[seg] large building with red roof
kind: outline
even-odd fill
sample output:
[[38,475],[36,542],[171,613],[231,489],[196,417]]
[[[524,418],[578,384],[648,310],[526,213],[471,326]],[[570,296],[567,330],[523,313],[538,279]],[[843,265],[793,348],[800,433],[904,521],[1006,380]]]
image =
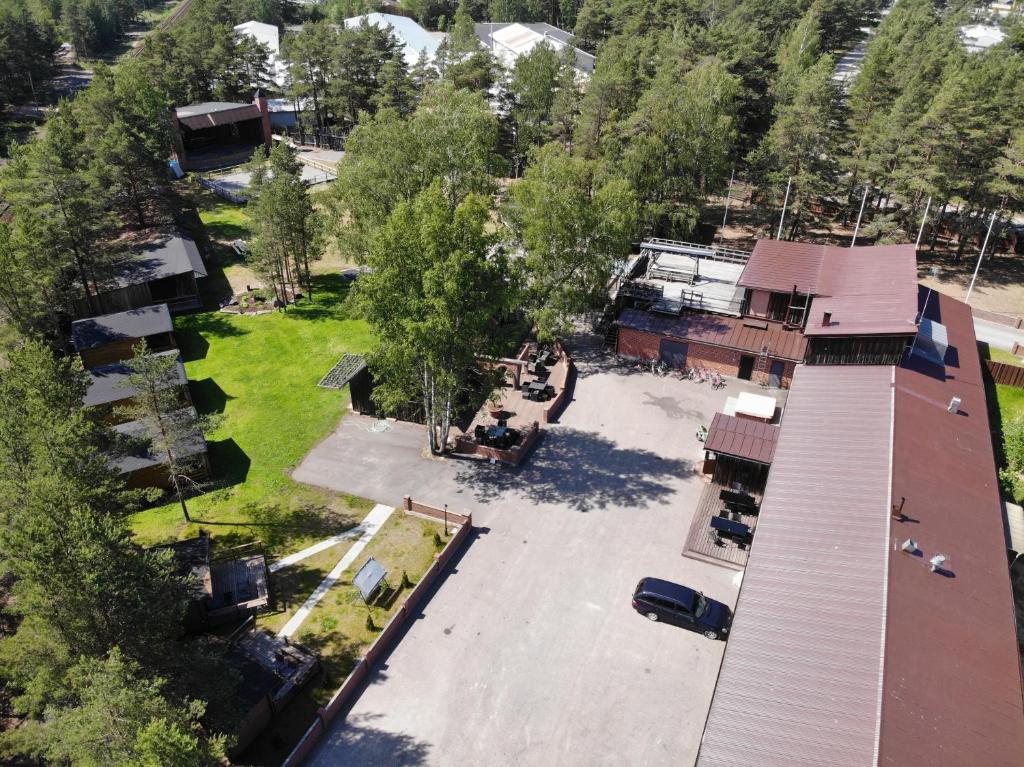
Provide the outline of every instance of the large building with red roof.
[[698,367],[776,387],[789,387],[797,364],[805,361],[832,364],[894,364],[917,331],[916,256],[912,245],[843,248],[803,243],[761,240],[749,254],[706,246],[652,241],[643,244],[639,258],[630,267],[631,279],[618,290],[617,297],[622,309],[617,318],[616,350],[622,355],[661,360],[673,368]]
[[877,765],[942,765],[946,767],[1007,767],[1024,763],[1024,700],[1005,538],[981,365],[970,306],[917,286],[913,247],[840,249],[806,244],[759,242],[738,282],[749,290],[743,318],[761,312],[767,322],[781,322],[804,338],[803,363],[794,366],[785,414],[778,431],[729,640],[698,756],[698,767],[873,767]]

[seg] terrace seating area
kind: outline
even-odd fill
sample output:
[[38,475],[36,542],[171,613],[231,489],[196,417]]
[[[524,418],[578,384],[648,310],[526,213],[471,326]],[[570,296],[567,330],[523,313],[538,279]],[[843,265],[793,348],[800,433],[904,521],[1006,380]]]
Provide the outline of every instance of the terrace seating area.
[[536,439],[541,424],[553,421],[564,403],[565,391],[572,368],[572,360],[558,344],[550,347],[526,344],[515,358],[505,359],[492,363],[505,369],[505,381],[497,393],[496,400],[489,402],[476,414],[464,433],[456,438],[456,453],[473,454],[517,465]]
[[739,570],[745,567],[756,528],[760,504],[760,496],[741,490],[735,490],[712,481],[705,487],[697,506],[682,555],[695,559]]

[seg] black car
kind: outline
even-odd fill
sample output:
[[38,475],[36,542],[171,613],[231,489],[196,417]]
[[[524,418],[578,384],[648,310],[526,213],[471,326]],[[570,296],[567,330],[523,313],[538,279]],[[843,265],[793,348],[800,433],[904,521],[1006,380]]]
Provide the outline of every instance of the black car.
[[653,621],[662,621],[700,633],[710,639],[726,639],[731,625],[733,615],[727,606],[687,587],[649,576],[638,583],[632,598],[632,605],[636,611]]

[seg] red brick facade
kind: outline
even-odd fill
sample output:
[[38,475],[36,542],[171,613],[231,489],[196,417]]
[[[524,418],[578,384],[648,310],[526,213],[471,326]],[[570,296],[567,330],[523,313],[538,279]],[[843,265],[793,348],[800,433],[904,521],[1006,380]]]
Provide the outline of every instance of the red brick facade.
[[[687,366],[715,370],[724,376],[734,377],[738,375],[741,356],[755,356],[735,349],[714,346],[682,339],[673,339],[687,344]],[[660,342],[665,336],[640,331],[630,328],[620,328],[617,350],[620,354],[651,360],[659,358]],[[763,362],[755,357],[755,365],[751,381],[767,383],[771,367],[772,357]],[[795,362],[783,360],[784,366],[781,384],[783,388],[789,388],[795,367]]]

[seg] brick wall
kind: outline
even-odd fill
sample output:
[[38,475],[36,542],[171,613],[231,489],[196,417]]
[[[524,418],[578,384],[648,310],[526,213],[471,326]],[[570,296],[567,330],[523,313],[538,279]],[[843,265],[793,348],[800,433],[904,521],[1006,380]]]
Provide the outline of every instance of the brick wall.
[[[722,376],[737,377],[739,370],[741,356],[755,356],[755,369],[752,379],[756,383],[767,382],[770,371],[772,359],[768,360],[764,370],[758,370],[756,355],[732,349],[688,341],[679,340],[687,343],[687,366],[717,371]],[[619,354],[650,360],[659,358],[660,342],[664,336],[628,328],[620,328],[617,350]],[[781,383],[783,388],[789,388],[796,363],[786,360]]]
[[[434,562],[419,581],[326,706],[319,709],[316,718],[297,745],[283,762],[281,767],[298,767],[313,749],[331,722],[339,716],[343,719],[357,698],[374,665],[390,652],[398,640],[405,625],[415,617],[423,600],[448,563],[465,543],[472,528],[472,516],[467,515],[463,524],[440,553],[436,555]],[[407,497],[406,505],[414,509],[437,509],[413,501]]]
[[532,448],[539,435],[539,425],[535,420],[520,444],[506,450],[491,446],[478,445],[470,435],[457,435],[455,442],[455,452],[463,454],[478,455],[515,466],[519,465]]

